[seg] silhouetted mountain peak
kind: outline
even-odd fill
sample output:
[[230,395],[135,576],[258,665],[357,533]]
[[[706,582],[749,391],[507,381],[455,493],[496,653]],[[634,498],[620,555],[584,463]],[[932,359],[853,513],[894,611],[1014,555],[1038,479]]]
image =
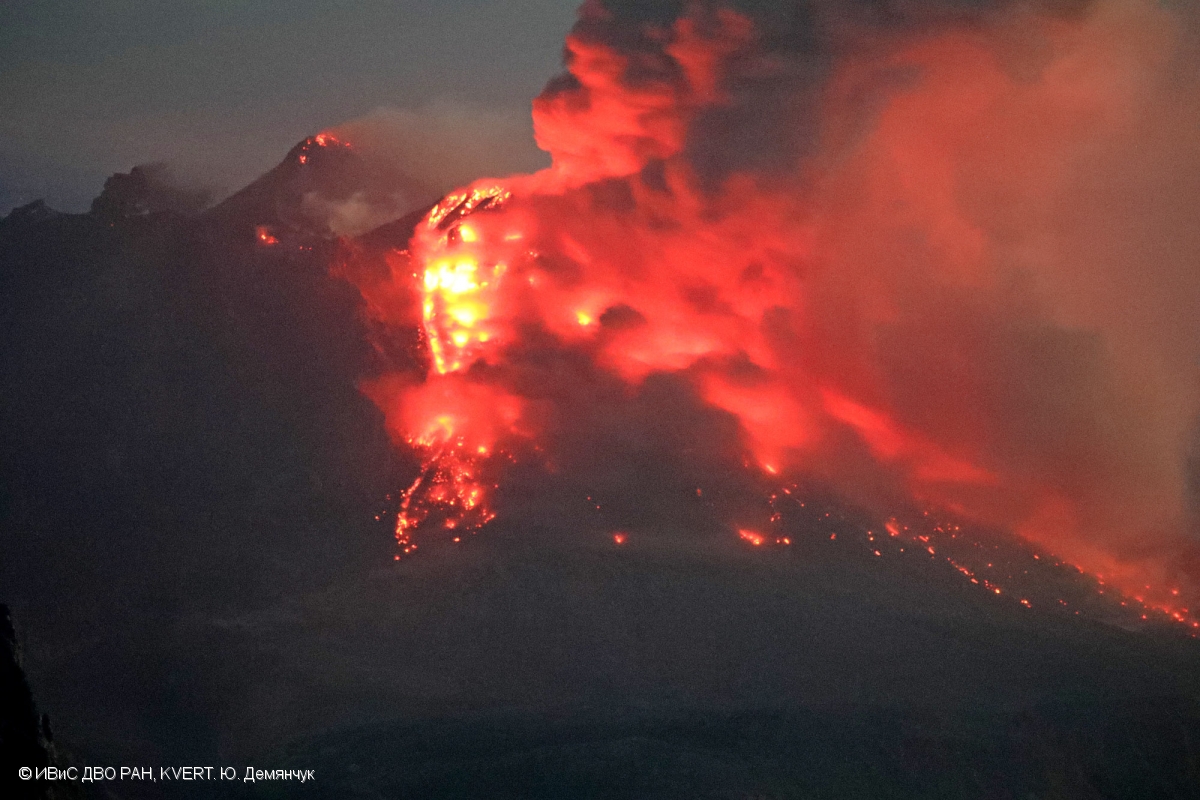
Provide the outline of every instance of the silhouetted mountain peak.
[[278,165],[244,188],[208,211],[206,217],[219,223],[235,225],[265,242],[264,235],[273,238],[325,238],[337,235],[353,235],[400,216],[417,204],[436,197],[437,193],[407,175],[394,164],[359,152],[352,144],[326,132],[306,138],[292,148]]
[[0,225],[13,226],[25,226],[32,225],[61,216],[61,213],[49,207],[41,198],[30,203],[13,209],[7,216],[0,220]]
[[129,173],[116,173],[108,178],[100,195],[92,201],[91,214],[107,221],[164,212],[191,215],[199,213],[212,202],[212,192],[209,188],[184,186],[164,163],[134,166]]

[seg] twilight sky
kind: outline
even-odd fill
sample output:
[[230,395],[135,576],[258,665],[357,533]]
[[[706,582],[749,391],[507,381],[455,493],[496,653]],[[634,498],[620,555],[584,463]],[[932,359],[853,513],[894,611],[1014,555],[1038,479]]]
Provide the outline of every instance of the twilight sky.
[[461,113],[499,114],[521,120],[527,131],[529,101],[558,69],[563,42],[579,0],[441,0],[430,2],[368,0],[346,3],[303,0],[199,0],[185,4],[165,0],[7,0],[0,14],[0,212],[40,197],[62,210],[82,210],[99,191],[107,174],[162,159],[225,189],[234,190],[274,164],[302,137],[384,106],[445,117],[447,104]]

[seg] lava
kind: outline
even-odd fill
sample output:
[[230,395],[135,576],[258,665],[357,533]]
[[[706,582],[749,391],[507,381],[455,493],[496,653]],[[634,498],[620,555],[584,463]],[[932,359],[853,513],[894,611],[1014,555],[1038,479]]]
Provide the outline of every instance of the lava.
[[765,537],[761,534],[751,530],[743,529],[739,529],[738,534],[739,538],[756,547],[762,546],[766,541]]
[[335,147],[350,148],[351,144],[329,133],[322,133],[308,137],[296,151],[297,162],[303,165],[308,163],[314,147],[319,148]]
[[[1049,613],[1067,613],[1126,624],[1134,620],[1182,626],[1194,638],[1200,638],[1200,617],[1178,603],[1148,601],[1145,597],[1121,594],[1109,597],[1104,578],[1050,554],[1037,552],[1001,536],[989,536],[969,524],[933,510],[912,513],[905,521],[894,517],[883,520],[881,533],[872,524],[864,524],[864,515],[848,515],[844,508],[818,512],[825,506],[798,499],[805,493],[797,484],[789,484],[771,494],[772,523],[778,531],[800,528],[811,539],[859,549],[879,558],[916,558],[940,565],[997,602],[1013,602],[1025,609],[1041,608]],[[767,541],[764,535],[738,530],[739,537],[758,546]],[[832,532],[824,539],[822,527],[834,526],[849,537]],[[1177,599],[1181,591],[1171,588],[1169,595]],[[790,539],[775,538],[777,543],[790,543]]]
[[522,403],[520,398],[500,393],[489,386],[470,382],[465,376],[434,374],[421,383],[412,385],[387,379],[364,385],[364,390],[387,411],[387,424],[393,435],[407,444],[420,460],[419,474],[401,494],[394,533],[402,555],[412,554],[419,546],[413,536],[418,528],[435,528],[455,537],[476,532],[495,517],[489,498],[495,484],[487,465],[506,454],[499,443],[506,435],[517,435]]
[[[516,441],[534,442],[549,464],[577,412],[550,364],[576,359],[633,397],[656,376],[672,376],[708,408],[736,422],[740,452],[731,456],[753,475],[791,488],[771,494],[792,501],[797,476],[811,477],[886,518],[890,509],[915,506],[1018,533],[1048,556],[1035,563],[1077,563],[1157,614],[1192,625],[1184,598],[1197,598],[1197,548],[1181,534],[1183,481],[1158,433],[1180,427],[1147,401],[1116,357],[1132,348],[1108,322],[1064,324],[1048,289],[1057,273],[1024,277],[1006,262],[1014,247],[961,200],[970,191],[975,204],[1059,190],[1025,161],[1054,165],[1136,108],[1140,98],[1112,81],[1102,55],[1112,50],[1126,61],[1156,57],[1114,36],[1124,12],[1137,24],[1159,25],[1162,12],[1141,4],[1109,5],[1076,28],[1051,18],[1026,21],[1058,48],[1038,81],[1014,78],[986,35],[950,25],[907,38],[867,38],[832,65],[823,91],[814,96],[770,35],[740,13],[693,8],[669,26],[629,22],[590,2],[566,44],[568,79],[554,81],[534,103],[534,132],[553,164],[541,173],[477,182],[443,198],[417,227],[408,248],[392,261],[393,298],[411,294],[420,319],[377,308],[389,325],[418,324],[429,357],[426,375],[381,377],[365,388],[387,414],[389,429],[421,459],[418,475],[402,496],[396,532],[403,554],[415,550],[417,530],[474,531],[493,517],[491,494]],[[1008,599],[1010,581],[963,555],[957,529],[891,520],[866,538],[873,558],[901,551],[940,561],[980,591]],[[810,151],[798,146],[767,169],[719,138],[755,126],[753,105],[769,85],[782,101],[801,98],[817,124]],[[791,543],[793,532],[764,533],[730,524],[752,547]],[[1028,609],[1070,601],[1035,597],[1022,588],[1013,601]],[[697,428],[683,450],[699,448],[709,433]],[[920,80],[873,83],[908,69]],[[313,147],[338,143],[318,135]]]
[[461,370],[500,335],[495,310],[495,303],[508,265],[496,248],[488,249],[473,225],[450,223],[477,210],[500,206],[508,196],[501,187],[476,188],[465,195],[451,195],[431,210],[423,228],[416,236],[414,247],[417,257],[424,265],[422,280],[422,323],[437,374],[443,375]]
[[[493,519],[495,515],[486,502],[486,487],[479,479],[476,454],[465,449],[461,440],[451,438],[453,433],[449,432],[426,443],[413,443],[422,460],[421,473],[402,494],[395,529],[395,537],[402,553],[406,555],[415,551],[419,545],[413,540],[413,533],[433,516],[446,531],[473,533]],[[453,541],[459,542],[461,537],[453,537]]]

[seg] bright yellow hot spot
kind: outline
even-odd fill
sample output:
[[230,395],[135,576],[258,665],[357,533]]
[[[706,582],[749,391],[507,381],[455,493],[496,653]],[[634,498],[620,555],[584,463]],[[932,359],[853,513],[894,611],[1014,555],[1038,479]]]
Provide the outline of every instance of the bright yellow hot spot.
[[590,325],[593,321],[590,315],[583,311],[577,311],[576,316],[578,323],[582,326]]
[[447,261],[439,261],[426,271],[424,279],[426,291],[433,291],[439,289],[451,295],[455,295],[477,290],[479,286],[475,278],[477,267],[475,260],[470,258],[465,258],[452,264]]
[[[435,369],[441,374],[460,369],[465,360],[463,350],[476,341],[486,341],[488,336],[477,327],[490,316],[487,304],[481,301],[481,294],[488,286],[488,281],[478,281],[480,267],[478,261],[470,256],[442,258],[432,262],[425,272],[423,280],[425,297],[423,304],[423,316]],[[501,265],[497,265],[493,271],[499,273]]]
[[450,415],[442,414],[428,422],[423,433],[409,441],[420,446],[429,447],[439,443],[448,441],[453,437],[455,429],[455,419]]
[[464,225],[459,228],[459,233],[460,237],[463,242],[471,243],[477,241],[478,237],[473,228]]
[[453,305],[449,310],[449,314],[456,322],[464,327],[471,327],[475,325],[478,320],[484,316],[485,308],[479,304],[475,303],[461,303]]

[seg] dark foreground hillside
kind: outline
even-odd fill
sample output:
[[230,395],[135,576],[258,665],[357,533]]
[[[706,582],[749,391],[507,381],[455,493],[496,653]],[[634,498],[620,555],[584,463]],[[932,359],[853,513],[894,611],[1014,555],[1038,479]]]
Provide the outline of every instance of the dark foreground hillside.
[[[1055,703],[1012,714],[951,718],[878,709],[690,714],[622,722],[580,719],[552,722],[505,718],[418,725],[379,725],[317,737],[293,747],[281,762],[295,767],[316,765],[321,782],[295,790],[294,795],[353,798],[431,797],[446,798],[830,798],[1195,798],[1200,780],[1200,707],[1172,697],[1149,703]],[[249,796],[270,796],[261,790]]]

